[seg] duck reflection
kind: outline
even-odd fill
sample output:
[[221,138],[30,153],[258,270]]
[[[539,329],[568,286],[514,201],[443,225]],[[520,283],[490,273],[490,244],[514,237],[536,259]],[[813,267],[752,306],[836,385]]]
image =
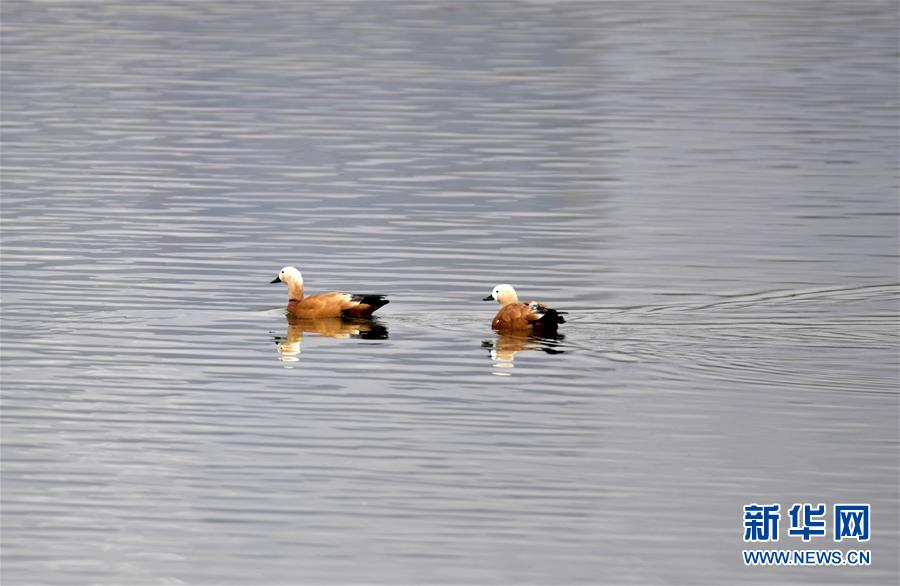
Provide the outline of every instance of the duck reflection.
[[356,338],[373,340],[383,340],[389,337],[387,328],[374,318],[362,319],[353,319],[337,317],[309,319],[301,319],[288,314],[287,319],[288,327],[286,336],[275,336],[275,341],[280,360],[284,362],[294,362],[298,361],[304,334],[309,333],[321,336],[342,339]]
[[530,334],[521,332],[511,332],[497,331],[495,340],[482,342],[482,347],[489,349],[493,365],[497,370],[492,373],[501,376],[508,376],[512,373],[507,370],[514,368],[515,355],[523,351],[540,351],[550,354],[560,354],[565,352],[559,346],[565,337],[561,334],[543,335]]

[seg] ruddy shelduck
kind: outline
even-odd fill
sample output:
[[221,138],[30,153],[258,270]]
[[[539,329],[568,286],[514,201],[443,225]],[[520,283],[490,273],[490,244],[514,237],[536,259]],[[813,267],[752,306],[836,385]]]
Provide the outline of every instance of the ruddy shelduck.
[[390,302],[382,295],[365,295],[340,292],[334,292],[309,296],[304,296],[304,284],[301,272],[293,266],[287,266],[282,268],[276,277],[270,283],[284,282],[287,286],[289,300],[287,308],[289,314],[297,318],[306,319],[337,317],[364,318],[371,316],[374,311]]
[[517,294],[513,287],[508,284],[501,284],[494,287],[493,292],[482,300],[495,300],[502,306],[492,321],[492,328],[496,330],[514,330],[544,332],[551,332],[556,331],[558,324],[566,322],[559,311],[548,307],[537,301],[525,302],[519,302]]

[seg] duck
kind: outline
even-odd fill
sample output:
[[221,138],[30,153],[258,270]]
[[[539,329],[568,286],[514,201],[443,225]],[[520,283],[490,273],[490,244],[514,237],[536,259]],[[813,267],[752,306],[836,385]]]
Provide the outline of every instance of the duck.
[[500,331],[516,330],[521,331],[552,332],[557,330],[558,324],[566,323],[560,312],[536,301],[519,302],[518,296],[514,288],[508,284],[499,284],[493,288],[491,294],[485,297],[484,301],[495,300],[502,306],[492,321],[492,329]]
[[390,302],[384,295],[376,294],[355,294],[343,292],[333,292],[309,296],[304,296],[304,283],[302,274],[295,266],[284,266],[270,284],[282,282],[287,285],[289,301],[287,307],[287,312],[295,318],[306,319],[313,319],[334,317],[355,318],[368,318],[378,309]]

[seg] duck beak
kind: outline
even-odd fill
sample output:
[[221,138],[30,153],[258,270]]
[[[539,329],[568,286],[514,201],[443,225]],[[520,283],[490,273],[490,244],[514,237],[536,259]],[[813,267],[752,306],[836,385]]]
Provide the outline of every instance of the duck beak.
[[271,282],[270,280],[270,284],[272,284],[280,282],[280,278],[281,277],[277,276]]
[[489,301],[493,300],[493,296],[492,295],[488,295],[481,300],[485,301]]

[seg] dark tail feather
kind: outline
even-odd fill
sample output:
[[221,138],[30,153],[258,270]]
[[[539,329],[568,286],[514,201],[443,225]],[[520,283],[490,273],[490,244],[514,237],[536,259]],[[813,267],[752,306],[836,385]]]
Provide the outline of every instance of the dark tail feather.
[[538,321],[545,327],[554,328],[559,324],[566,323],[566,319],[559,314],[564,313],[551,308],[544,308],[544,312],[542,316]]
[[351,297],[352,301],[358,302],[360,305],[345,311],[344,314],[354,317],[362,317],[369,316],[378,309],[389,303],[389,300],[383,295],[376,295],[354,294]]

